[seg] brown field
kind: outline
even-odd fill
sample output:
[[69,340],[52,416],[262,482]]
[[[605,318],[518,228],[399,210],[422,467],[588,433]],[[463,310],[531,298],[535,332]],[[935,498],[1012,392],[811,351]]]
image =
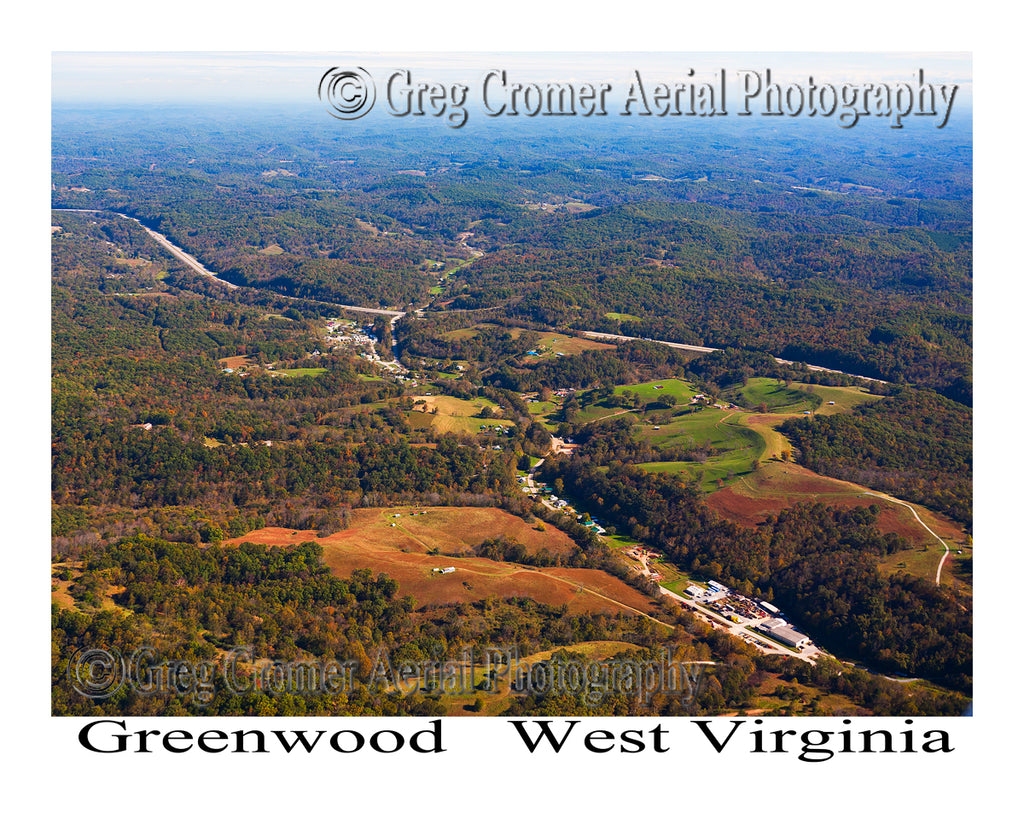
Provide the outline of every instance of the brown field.
[[491,326],[492,325],[481,324],[472,327],[468,327],[450,331],[443,334],[442,337],[447,340],[462,340],[475,337],[481,327]]
[[759,434],[765,441],[766,447],[759,460],[762,464],[767,461],[781,459],[783,452],[792,451],[792,444],[775,428],[790,418],[802,418],[802,415],[743,413],[738,416],[739,422],[749,427]]
[[[841,508],[865,507],[876,503],[880,510],[876,526],[883,533],[894,533],[907,539],[916,547],[909,552],[900,552],[881,562],[879,567],[884,571],[906,571],[932,580],[944,549],[917,521],[906,507],[884,498],[864,494],[874,491],[862,486],[820,475],[793,463],[770,462],[763,465],[759,470],[708,496],[708,505],[725,518],[742,525],[755,526],[768,516],[801,502],[820,502]],[[966,533],[958,524],[919,505],[913,505],[921,519],[945,541],[952,550],[965,549],[968,542]],[[948,557],[941,576],[943,584],[954,582]]]
[[51,602],[56,603],[59,607],[67,609],[75,609],[78,605],[68,590],[73,581],[53,580],[51,584]]
[[472,401],[468,401],[445,395],[419,395],[413,397],[415,410],[405,413],[414,429],[432,427],[439,433],[452,432],[474,434],[480,431],[483,425],[492,426],[496,425],[507,426],[513,425],[512,421],[495,417],[488,419],[482,419],[477,417],[484,407],[490,407],[497,416],[503,411],[491,400],[479,398]]
[[219,365],[224,368],[236,369],[253,363],[246,355],[240,355],[223,358],[218,360]]
[[[591,569],[525,567],[471,556],[470,546],[501,533],[516,537],[530,550],[545,548],[554,553],[567,553],[573,546],[565,534],[548,525],[542,533],[514,516],[497,509],[441,507],[425,509],[426,514],[411,516],[414,506],[397,509],[355,509],[348,529],[320,539],[313,530],[300,531],[270,527],[227,541],[228,545],[247,542],[283,545],[314,541],[323,545],[325,562],[337,576],[346,576],[356,569],[368,568],[398,580],[401,595],[411,595],[418,606],[478,601],[490,596],[499,598],[527,597],[549,605],[567,604],[570,611],[639,614],[655,617],[658,609],[647,596],[602,571]],[[442,576],[432,570],[453,566],[456,572]],[[440,554],[426,554],[436,548]]]
[[598,660],[607,659],[623,652],[633,650],[637,648],[635,644],[621,641],[607,640],[587,641],[566,646],[560,646],[519,658],[522,664],[533,664],[548,660],[556,653],[563,650],[582,655],[589,660]]
[[[605,350],[614,349],[616,345],[582,337],[569,336],[558,333],[547,332],[542,334],[538,346],[538,350],[542,350],[540,358],[552,357],[559,353],[566,355],[578,354],[586,350]],[[523,360],[528,361],[535,357],[531,356]]]
[[[81,562],[65,562],[51,564],[51,602],[65,609],[82,610],[82,605],[71,596],[69,589],[81,576]],[[110,585],[103,592],[99,602],[99,609],[104,610],[126,610],[113,601],[113,597],[124,592],[127,587]],[[66,568],[72,569],[72,579],[66,580],[58,579],[57,575],[59,571]]]
[[[458,692],[445,697],[448,716],[496,716],[505,712],[512,701],[517,695],[509,690],[508,682],[510,674],[497,680],[496,690],[491,692],[477,691],[470,693]],[[518,668],[546,661],[557,652],[562,650],[584,656],[587,662],[599,662],[624,652],[637,649],[638,645],[619,641],[586,641],[535,653],[518,659]],[[483,681],[485,675],[480,667],[476,667],[474,677],[474,683]],[[473,703],[479,697],[484,706],[479,712],[473,711]],[[459,665],[468,676],[468,667],[463,663]]]
[[[388,548],[425,554],[430,549],[437,549],[441,555],[460,555],[487,538],[503,534],[518,539],[531,553],[545,547],[554,554],[569,554],[573,548],[572,542],[566,534],[548,525],[542,533],[521,519],[501,510],[492,508],[435,507],[397,507],[353,510],[349,528],[322,539],[316,537],[313,530],[293,530],[276,527],[264,528],[226,542],[230,544],[248,542],[278,545],[317,541],[329,546],[356,548]],[[412,517],[414,511],[426,512]]]

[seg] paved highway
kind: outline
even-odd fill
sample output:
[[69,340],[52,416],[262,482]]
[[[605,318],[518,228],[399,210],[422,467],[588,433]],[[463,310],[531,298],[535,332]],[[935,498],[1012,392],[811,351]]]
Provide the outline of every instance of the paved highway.
[[[722,348],[716,348],[671,342],[647,338],[643,338],[589,331],[583,331],[584,336],[596,339],[617,340],[642,340],[665,345],[673,348],[705,353],[718,351]],[[808,369],[814,371],[835,373],[852,377],[875,381],[879,383],[889,383],[878,378],[873,378],[815,365],[807,365]],[[773,356],[774,360],[780,364],[787,365],[795,364],[795,362]]]
[[[218,275],[208,269],[193,256],[175,244],[164,235],[148,227],[136,218],[123,213],[96,209],[85,209],[53,208],[58,212],[95,213],[109,215],[115,215],[136,222],[159,244],[194,271],[200,274],[211,278],[230,289],[237,290],[241,287],[218,277]],[[388,316],[392,318],[392,323],[407,314],[403,311],[363,307],[351,305],[339,304],[331,302],[318,302],[350,311]],[[316,301],[311,299],[295,299],[303,301]],[[286,296],[282,298],[294,298]]]
[[[90,209],[53,208],[54,211],[116,215],[137,222],[156,241],[173,255],[199,274],[210,277],[231,289],[239,289],[239,286],[221,279],[191,255],[176,245],[165,236],[149,228],[134,217],[118,212]],[[721,348],[692,345],[673,342],[589,331],[584,331],[583,335],[594,339],[617,340],[645,340],[679,349],[704,353],[715,352]],[[392,318],[392,325],[400,318],[406,315],[405,311],[363,307],[329,302],[319,302],[346,310],[377,315],[385,315]],[[862,376],[828,368],[812,365],[807,365],[811,371],[829,372],[886,383],[880,379]],[[462,243],[477,257],[483,253],[464,244],[467,234],[463,234]],[[793,364],[794,362],[785,359],[775,358],[779,364]],[[310,299],[301,299],[307,301],[315,301]]]
[[[737,624],[720,616],[716,613],[702,607],[659,584],[658,588],[662,595],[678,602],[686,609],[714,627],[725,630],[746,642],[760,652],[766,654],[776,654],[799,659],[811,664],[815,664],[815,658],[824,653],[818,646],[811,645],[799,650],[785,648],[775,644],[760,633],[755,634],[748,630],[744,624]],[[543,458],[527,471],[526,479],[529,490],[536,495],[544,506],[555,512],[564,512],[545,499],[534,479],[535,472],[544,462]],[[641,571],[650,576],[650,570],[645,565]]]

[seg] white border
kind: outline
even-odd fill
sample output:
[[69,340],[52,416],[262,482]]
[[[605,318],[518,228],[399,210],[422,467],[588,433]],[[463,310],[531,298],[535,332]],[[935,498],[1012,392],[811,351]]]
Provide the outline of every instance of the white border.
[[[3,347],[12,364],[4,425],[15,445],[4,482],[16,531],[6,544],[17,563],[8,569],[7,626],[16,650],[7,657],[8,744],[20,759],[11,781],[37,804],[53,804],[57,792],[73,795],[60,808],[103,805],[161,815],[216,806],[233,810],[372,810],[377,815],[398,816],[410,811],[496,812],[500,816],[552,808],[645,811],[823,811],[840,816],[858,815],[871,803],[884,815],[954,815],[998,799],[997,757],[1013,758],[1007,714],[1016,711],[1014,662],[999,659],[1004,640],[997,643],[993,576],[1012,595],[1019,539],[1004,510],[1015,507],[998,465],[1007,459],[995,407],[1011,398],[995,385],[1011,371],[1003,345],[1019,295],[1018,262],[1006,238],[1020,234],[1013,209],[1000,207],[1004,189],[1017,194],[1019,129],[1010,20],[951,3],[903,6],[871,0],[829,11],[821,3],[732,3],[701,7],[636,1],[608,10],[592,4],[553,5],[535,0],[517,4],[441,3],[330,4],[294,2],[271,8],[189,1],[169,4],[59,2],[30,12],[28,37],[11,21],[15,49],[5,55],[5,78],[16,85],[5,116],[9,183],[4,214],[9,248],[8,291],[33,306],[23,321],[9,301]],[[948,758],[859,756],[817,765],[746,757],[727,765],[708,753],[597,757],[577,754],[572,760],[532,758],[504,739],[505,725],[449,720],[453,751],[434,762],[406,765],[399,759],[283,758],[206,757],[198,754],[102,757],[87,756],[71,742],[77,721],[48,718],[46,616],[37,599],[47,551],[38,524],[48,519],[47,494],[48,405],[45,378],[29,378],[30,394],[24,402],[20,381],[48,348],[47,235],[41,221],[48,207],[50,50],[427,50],[433,50],[660,50],[671,51],[810,50],[973,51],[975,58],[977,253],[977,539],[982,545],[977,591],[977,717],[950,722],[959,750]],[[46,787],[29,773],[34,767],[46,776]]]

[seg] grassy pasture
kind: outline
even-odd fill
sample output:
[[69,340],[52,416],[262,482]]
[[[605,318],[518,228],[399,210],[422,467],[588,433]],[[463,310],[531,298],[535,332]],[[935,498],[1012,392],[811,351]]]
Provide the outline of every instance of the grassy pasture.
[[282,376],[295,377],[318,377],[327,372],[327,368],[297,368],[285,370],[275,370],[275,372]]
[[612,320],[621,321],[642,321],[640,317],[627,313],[605,312],[605,317]]
[[560,353],[564,355],[571,355],[578,354],[586,350],[605,350],[614,349],[614,345],[584,338],[570,336],[553,332],[547,332],[542,334],[536,349],[541,356],[528,356],[527,360],[539,358],[548,358],[555,357]]
[[[864,403],[872,403],[882,399],[882,396],[874,395],[858,387],[833,387],[817,385],[811,385],[812,392],[823,400],[815,414],[834,414],[842,412],[847,412]],[[829,406],[828,401],[835,401],[834,406]]]
[[539,402],[527,404],[531,415],[536,421],[550,431],[556,430],[559,422],[558,418],[560,410],[560,404],[554,401]]
[[[440,433],[450,432],[474,434],[480,432],[482,426],[514,426],[512,421],[499,418],[482,419],[477,417],[484,407],[489,407],[496,413],[502,412],[496,403],[484,398],[478,398],[468,401],[450,396],[438,395],[413,397],[415,409],[406,413],[411,425],[417,428],[432,427]],[[428,423],[416,416],[426,416]]]
[[744,425],[738,413],[712,409],[705,410],[676,419],[657,430],[647,424],[641,428],[640,435],[647,438],[656,446],[676,445],[693,446],[705,446],[714,451],[703,463],[692,461],[672,461],[640,464],[647,471],[676,473],[687,479],[698,480],[705,491],[715,491],[719,480],[727,481],[753,471],[753,465],[760,459],[766,448],[765,440],[754,430]]
[[616,387],[614,391],[616,395],[622,395],[628,391],[639,395],[643,401],[648,402],[657,401],[668,394],[674,396],[679,404],[689,403],[697,391],[689,382],[674,378],[667,378],[634,385],[625,385]]
[[763,403],[770,414],[801,414],[807,410],[820,414],[833,414],[850,411],[858,405],[879,400],[881,396],[874,395],[859,387],[836,387],[798,383],[794,382],[788,387],[783,383],[771,378],[750,378],[745,386],[730,388],[723,396],[749,409],[758,409]]
[[579,422],[586,423],[590,423],[614,416],[620,416],[625,415],[629,416],[631,420],[638,421],[642,419],[642,414],[625,408],[613,406],[603,401],[587,404],[582,408],[577,417]]
[[715,452],[703,464],[690,461],[665,462],[641,465],[647,470],[683,473],[689,478],[699,479],[703,488],[710,491],[716,488],[718,479],[726,480],[752,471],[753,464],[760,459],[766,448],[765,440],[754,430],[744,425],[742,415],[736,412],[714,409],[705,409],[698,412],[673,417],[669,423],[659,425],[660,430],[646,424],[640,428],[639,435],[647,439],[655,446],[704,446]]
[[737,403],[750,409],[757,408],[763,404],[769,411],[793,413],[817,409],[822,402],[821,396],[785,384],[770,378],[750,378],[745,386],[727,391],[725,395]]
[[447,340],[462,340],[476,337],[479,333],[479,328],[492,325],[476,325],[476,326],[459,329],[444,333],[442,337]]

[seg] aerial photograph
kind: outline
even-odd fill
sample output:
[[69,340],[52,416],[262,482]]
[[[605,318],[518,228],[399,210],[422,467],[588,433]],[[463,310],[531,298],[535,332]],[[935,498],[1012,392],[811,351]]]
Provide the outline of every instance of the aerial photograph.
[[53,52],[52,57],[50,212],[51,715],[62,717],[836,717],[954,717],[973,713],[973,150],[970,53],[443,53],[425,52]]

